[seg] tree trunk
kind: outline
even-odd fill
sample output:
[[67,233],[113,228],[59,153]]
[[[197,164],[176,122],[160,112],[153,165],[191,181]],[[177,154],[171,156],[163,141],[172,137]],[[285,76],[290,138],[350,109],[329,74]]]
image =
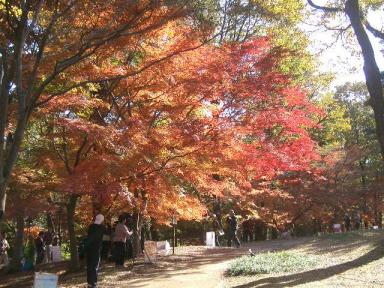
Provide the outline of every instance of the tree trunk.
[[77,201],[79,197],[78,195],[71,195],[69,199],[69,201],[67,205],[67,218],[68,230],[70,249],[70,256],[71,254],[69,270],[74,271],[78,270],[80,266],[79,263],[78,251],[77,246],[77,242],[74,224],[74,219]]
[[6,192],[7,186],[7,182],[5,178],[3,178],[0,174],[0,224],[5,212],[6,200],[7,196]]
[[25,219],[24,209],[21,209],[17,211],[16,220],[16,230],[15,241],[13,251],[13,256],[10,264],[10,268],[12,272],[19,272],[21,269],[21,262],[23,255],[24,232],[25,224],[24,217]]
[[370,97],[370,104],[373,108],[377,135],[380,145],[382,157],[384,158],[384,107],[383,90],[380,77],[380,71],[376,62],[372,45],[361,21],[361,12],[359,8],[358,0],[347,0],[345,6],[345,11],[349,18],[353,29],[361,49],[364,61],[364,70],[366,81],[366,83]]
[[61,225],[62,219],[62,214],[63,210],[61,206],[60,205],[58,212],[58,214],[57,219],[58,217],[57,224],[57,230],[59,242],[60,247],[61,246],[62,240],[62,223]]
[[374,215],[374,225],[378,225],[379,224],[378,219],[378,194],[376,190],[374,193],[374,201],[373,205]]
[[133,246],[133,258],[137,258],[140,253],[140,247],[141,239],[139,231],[136,230],[138,229],[134,229],[133,234],[134,238],[132,239],[134,240],[132,244]]
[[141,232],[143,224],[142,217],[141,213],[137,215],[136,224],[133,232],[134,237],[133,246],[133,257],[136,258],[139,256],[142,251],[141,250]]
[[[28,115],[27,111],[23,111],[23,114],[19,116],[15,132],[10,143],[7,142],[7,149],[2,151],[0,159],[0,195],[0,222],[4,215],[6,206],[7,191],[7,187],[12,171],[17,159],[19,152],[19,150],[23,140],[27,122],[29,113]],[[3,147],[0,148],[3,149]]]
[[53,215],[49,212],[47,212],[46,215],[47,224],[48,230],[50,233],[55,234],[56,232],[55,226],[54,223],[52,216]]

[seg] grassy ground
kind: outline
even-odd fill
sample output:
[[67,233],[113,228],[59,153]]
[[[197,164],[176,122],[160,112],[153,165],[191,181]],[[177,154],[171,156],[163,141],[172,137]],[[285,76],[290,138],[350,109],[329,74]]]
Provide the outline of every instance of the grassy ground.
[[381,272],[384,265],[384,249],[383,240],[384,234],[381,230],[376,232],[353,232],[342,234],[331,234],[316,238],[296,246],[284,250],[290,252],[317,259],[315,266],[306,268],[302,271],[289,273],[283,272],[276,272],[251,276],[226,277],[224,281],[224,287],[234,287],[238,288],[257,287],[365,287],[384,287],[384,273]]
[[[279,287],[384,287],[384,276],[382,272],[384,265],[384,246],[383,242],[384,232],[378,231],[374,232],[337,234],[328,235],[317,238],[308,237],[289,240],[280,240],[257,242],[246,244],[240,249],[231,249],[227,248],[209,249],[202,247],[177,247],[175,256],[169,256],[161,257],[155,265],[146,265],[140,260],[133,265],[128,261],[125,269],[117,269],[111,264],[105,264],[100,271],[100,288],[109,287],[121,287],[182,288],[216,288]],[[288,269],[290,265],[300,265],[301,261],[288,261],[288,268],[283,270],[289,272],[275,271],[277,269],[257,270],[270,273],[251,276],[225,277],[224,273],[232,261],[246,255],[249,247],[258,255],[269,252],[277,251],[277,257],[286,257],[290,255],[300,255],[299,259],[315,259],[316,263],[306,266],[303,260],[303,266],[298,269]],[[49,267],[44,267],[44,270],[59,274],[59,287],[85,287],[85,272],[65,274],[65,263]],[[32,287],[32,274],[19,273],[0,277],[0,288],[18,287]]]

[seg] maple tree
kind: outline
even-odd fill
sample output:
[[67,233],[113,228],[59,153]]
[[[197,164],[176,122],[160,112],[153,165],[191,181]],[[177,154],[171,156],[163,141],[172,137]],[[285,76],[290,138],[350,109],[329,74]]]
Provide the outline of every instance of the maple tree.
[[[167,222],[172,214],[176,213],[183,219],[193,219],[201,217],[206,209],[201,200],[202,195],[214,195],[220,197],[245,196],[251,188],[251,181],[265,175],[270,180],[281,171],[306,169],[312,160],[316,159],[315,144],[310,138],[308,129],[316,124],[310,117],[319,110],[306,99],[305,93],[290,83],[290,78],[279,71],[279,56],[283,56],[284,52],[271,48],[267,38],[260,38],[239,45],[230,44],[219,47],[208,45],[170,58],[126,79],[109,80],[88,88],[69,92],[48,102],[40,108],[36,116],[46,118],[42,123],[47,150],[42,154],[44,161],[63,181],[60,190],[69,195],[68,224],[73,225],[77,200],[83,195],[92,195],[93,208],[102,209],[113,206],[114,212],[126,207],[138,214],[136,231],[139,231],[146,214],[160,222]],[[176,37],[167,42],[171,51],[185,43]],[[122,70],[125,66],[116,59],[113,69]],[[151,49],[151,54],[164,53],[164,47]],[[70,234],[75,235],[73,228],[69,227]]]
[[[182,56],[184,63],[188,63],[188,67],[180,67],[182,79],[172,75],[172,93],[179,98],[172,100],[171,94],[165,94],[167,106],[165,106],[159,95],[155,94],[156,102],[146,114],[144,108],[140,108],[140,120],[132,123],[146,123],[153,126],[153,116],[158,117],[159,126],[137,130],[139,133],[145,131],[146,137],[139,147],[148,148],[142,152],[148,159],[137,159],[146,162],[138,162],[139,174],[150,175],[155,172],[164,170],[192,185],[199,193],[219,196],[240,195],[250,190],[250,181],[265,175],[271,178],[280,170],[304,169],[317,156],[313,150],[314,145],[305,129],[316,124],[310,120],[309,115],[316,111],[315,107],[305,100],[305,94],[298,89],[286,87],[288,78],[278,72],[277,58],[269,48],[266,39],[260,39],[238,46],[234,45],[218,49],[211,48],[190,53],[197,62],[187,61],[187,54]],[[205,57],[211,53],[219,54],[222,49],[220,61],[206,62],[203,66],[195,53],[202,53]],[[166,68],[161,67],[164,76],[168,77]],[[302,150],[300,156],[295,150],[298,146]],[[196,78],[196,71],[203,71]],[[170,114],[173,109],[177,109],[174,115]],[[292,122],[289,117],[295,118],[296,122]],[[154,143],[147,142],[153,137]],[[134,117],[134,109],[129,112]],[[157,150],[164,155],[156,155]],[[147,102],[149,95],[144,94]],[[242,78],[238,75],[250,75]],[[218,175],[219,182],[213,175]],[[134,163],[130,158],[130,166]],[[207,59],[217,59],[212,56]],[[166,191],[172,191],[170,186]],[[136,138],[130,135],[129,139]],[[161,192],[155,188],[156,193]]]
[[0,149],[0,188],[1,214],[5,212],[6,198],[6,188],[21,145],[28,122],[33,112],[40,106],[57,96],[92,82],[118,77],[123,78],[145,67],[110,73],[93,73],[93,78],[83,72],[91,69],[94,62],[105,58],[119,50],[128,62],[140,46],[142,36],[149,37],[168,22],[181,17],[192,16],[197,11],[195,7],[183,1],[174,1],[168,5],[166,1],[71,1],[23,1],[5,1],[0,2],[0,21],[2,28],[0,35],[1,72],[0,93],[0,147],[7,145],[8,149]]

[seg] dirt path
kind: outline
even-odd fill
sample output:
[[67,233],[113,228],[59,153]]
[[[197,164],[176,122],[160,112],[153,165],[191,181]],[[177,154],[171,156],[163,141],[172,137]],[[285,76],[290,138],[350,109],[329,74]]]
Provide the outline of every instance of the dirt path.
[[[318,239],[314,238],[301,238],[289,240],[277,240],[251,243],[239,249],[221,248],[209,249],[200,246],[190,247],[178,247],[175,255],[159,257],[158,262],[153,265],[145,265],[141,263],[136,263],[125,268],[118,269],[112,264],[103,265],[99,274],[99,288],[106,288],[147,288],[216,288],[233,287],[240,288],[263,287],[363,287],[384,287],[384,276],[382,269],[384,262],[384,245],[371,246],[384,237],[384,233],[372,234],[367,233],[362,236],[356,235],[337,237],[331,236]],[[313,270],[290,274],[272,274],[247,277],[224,278],[223,274],[231,259],[247,254],[250,247],[255,253],[260,252],[292,249],[305,254],[318,255],[325,261]],[[66,288],[85,288],[85,272],[81,271],[77,273],[63,274],[65,262],[47,270],[59,274],[59,287]],[[21,273],[17,275],[10,275],[0,280],[0,288],[32,287],[32,274]]]
[[[154,265],[139,265],[134,267],[131,272],[121,271],[109,276],[107,271],[103,272],[100,283],[100,287],[122,287],[143,288],[147,287],[156,288],[200,288],[217,288],[223,286],[223,274],[229,263],[234,258],[247,254],[250,247],[254,252],[286,249],[300,245],[310,238],[301,238],[289,241],[284,240],[280,241],[273,241],[254,243],[238,249],[221,248],[209,249],[202,247],[191,248],[177,251],[177,256],[169,256],[160,258],[158,263]],[[75,287],[73,286],[63,286],[66,287]]]

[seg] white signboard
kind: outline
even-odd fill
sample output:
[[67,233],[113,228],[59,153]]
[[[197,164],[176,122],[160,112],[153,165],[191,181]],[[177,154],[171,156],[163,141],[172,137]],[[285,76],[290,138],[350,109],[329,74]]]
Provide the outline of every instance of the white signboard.
[[52,246],[52,262],[58,262],[62,261],[62,258],[60,246]]
[[157,259],[157,243],[154,241],[145,241],[144,246],[144,263],[155,263]]
[[58,275],[49,273],[35,273],[34,284],[33,288],[57,288],[58,280]]
[[211,231],[210,232],[206,232],[206,246],[210,247],[214,247],[216,246],[215,239],[215,232]]
[[342,224],[333,224],[333,227],[334,233],[341,233],[342,232],[341,225]]
[[169,242],[167,241],[158,241],[157,244],[157,253],[160,255],[165,256],[169,254],[171,250],[171,247]]

